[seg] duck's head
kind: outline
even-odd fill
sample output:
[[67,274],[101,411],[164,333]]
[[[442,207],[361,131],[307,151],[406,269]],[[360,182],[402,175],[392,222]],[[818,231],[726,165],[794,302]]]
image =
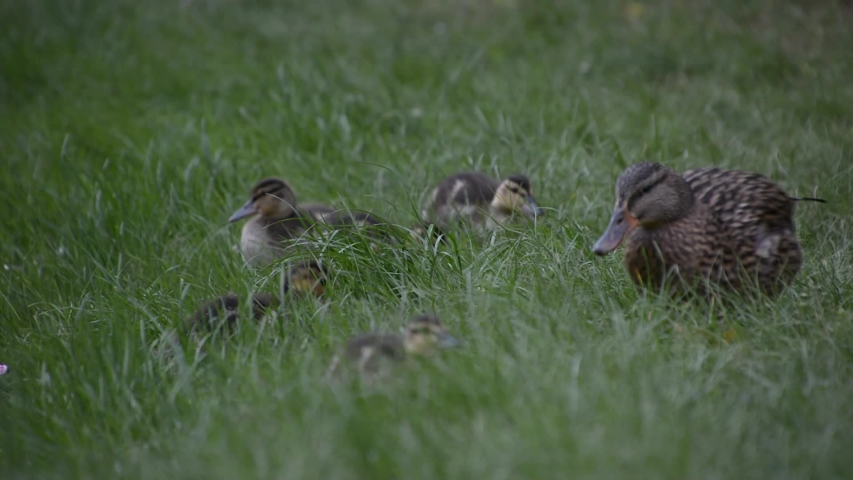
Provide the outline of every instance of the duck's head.
[[310,297],[321,298],[325,293],[328,277],[328,269],[322,264],[314,259],[307,261],[301,261],[293,265],[289,270],[283,288],[284,295],[290,294],[302,297]]
[[292,213],[296,204],[296,196],[289,184],[279,178],[267,178],[256,183],[251,190],[249,200],[229,218],[229,222],[234,222],[238,220],[258,214],[264,217],[273,218],[279,218],[286,217]]
[[504,179],[499,185],[495,193],[495,196],[491,205],[499,211],[507,213],[520,212],[528,217],[533,218],[543,215],[543,211],[538,205],[533,194],[530,180],[525,175],[517,174]]
[[425,314],[417,317],[410,321],[406,327],[404,334],[404,347],[407,353],[411,355],[424,356],[432,355],[436,350],[457,347],[461,345],[460,340],[448,333],[445,327],[437,316],[430,314]]
[[655,229],[681,218],[693,204],[693,195],[689,185],[681,176],[672,170],[658,163],[642,162],[628,167],[619,176],[616,185],[616,204],[609,224],[606,230],[596,243],[593,250],[596,255],[605,255],[615,250],[635,228]]

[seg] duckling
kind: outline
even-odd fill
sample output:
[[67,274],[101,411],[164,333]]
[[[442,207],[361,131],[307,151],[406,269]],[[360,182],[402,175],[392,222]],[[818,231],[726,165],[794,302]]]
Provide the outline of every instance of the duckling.
[[249,200],[227,220],[232,223],[245,218],[252,217],[242,228],[241,237],[241,249],[244,259],[249,265],[264,266],[286,255],[295,242],[318,223],[324,221],[325,216],[333,214],[335,210],[331,206],[319,204],[305,204],[297,206],[296,195],[291,186],[283,180],[276,178],[267,178],[259,181],[251,188]]
[[297,205],[295,192],[287,182],[278,178],[265,178],[256,183],[251,190],[249,200],[229,218],[229,224],[248,217],[252,217],[243,227],[241,235],[241,251],[246,262],[254,266],[263,266],[287,255],[297,243],[307,235],[319,233],[316,227],[320,225],[345,226],[375,226],[381,224],[378,220],[366,213],[352,213],[340,211],[328,205],[314,203]]
[[[422,218],[425,228],[432,224],[438,231],[447,232],[460,223],[466,223],[478,229],[494,230],[497,226],[511,220],[517,212],[528,218],[534,218],[544,215],[536,201],[528,177],[520,174],[510,176],[500,182],[481,173],[473,172],[466,172],[453,175],[441,182],[433,191],[422,210]],[[422,233],[424,229],[418,228],[417,232]]]
[[416,317],[409,322],[403,334],[369,333],[356,336],[349,340],[341,353],[335,356],[327,373],[327,377],[333,375],[343,362],[347,362],[369,380],[374,380],[383,374],[385,364],[402,364],[410,361],[411,357],[428,357],[434,355],[437,350],[457,347],[461,345],[460,341],[448,332],[439,318],[432,314],[425,314]]
[[[290,268],[283,282],[281,298],[269,293],[256,293],[251,296],[253,321],[261,322],[279,308],[282,303],[282,299],[290,295],[297,298],[304,297],[314,297],[320,299],[324,297],[328,274],[328,270],[316,260],[298,262]],[[208,302],[198,310],[189,318],[187,323],[191,332],[195,333],[201,330],[213,331],[220,323],[229,333],[234,331],[239,320],[241,304],[240,298],[237,294],[229,293],[216,298]],[[224,315],[224,321],[219,320]]]
[[[630,276],[635,283],[661,290],[666,284],[672,293],[697,293],[707,297],[711,292],[706,288],[713,284],[735,293],[758,290],[771,297],[778,295],[792,282],[801,267],[802,254],[793,219],[794,207],[798,200],[826,202],[820,199],[790,197],[781,187],[766,176],[756,173],[715,168],[698,168],[679,174],[659,163],[642,162],[631,166],[621,173],[616,184],[616,204],[609,225],[594,247],[594,253],[601,256],[612,252],[627,238],[626,266]],[[669,276],[677,273],[685,282],[669,282]]]

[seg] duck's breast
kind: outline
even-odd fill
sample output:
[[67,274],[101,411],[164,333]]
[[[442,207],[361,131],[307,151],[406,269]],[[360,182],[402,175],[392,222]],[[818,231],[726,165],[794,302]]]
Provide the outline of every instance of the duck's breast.
[[669,282],[675,290],[693,288],[706,281],[717,282],[726,282],[725,264],[731,263],[732,252],[728,244],[724,230],[718,221],[700,204],[691,209],[691,214],[678,221],[655,229],[638,228],[628,239],[625,261],[628,272],[634,282],[643,285],[649,284],[657,289]]

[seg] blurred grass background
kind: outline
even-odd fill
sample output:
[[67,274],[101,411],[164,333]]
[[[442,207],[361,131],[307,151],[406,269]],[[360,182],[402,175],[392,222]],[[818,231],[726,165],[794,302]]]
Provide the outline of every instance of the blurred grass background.
[[[3,478],[424,478],[850,478],[853,400],[852,296],[853,12],[848,2],[767,1],[321,0],[311,2],[256,0],[34,1],[0,3],[0,182],[0,360],[12,369],[0,381],[0,472]],[[441,177],[472,168],[498,176],[526,172],[547,215],[543,223],[482,242],[461,237],[455,249],[355,249],[333,252],[341,267],[327,306],[294,305],[293,322],[264,331],[248,328],[232,342],[164,360],[156,354],[158,342],[204,299],[223,292],[273,288],[281,269],[247,270],[234,250],[240,226],[225,223],[258,178],[278,174],[294,184],[299,197],[367,209],[407,227],[415,223],[419,203]],[[793,195],[821,196],[829,205],[800,205],[797,218],[807,262],[793,287],[778,301],[746,302],[728,309],[683,306],[633,291],[618,255],[595,259],[589,248],[607,223],[617,172],[639,159],[662,161],[679,170],[706,164],[758,171],[777,179]],[[335,350],[351,334],[372,329],[397,330],[409,315],[434,310],[467,344],[376,389],[331,388],[319,378]],[[731,343],[723,341],[715,317],[723,317]]]

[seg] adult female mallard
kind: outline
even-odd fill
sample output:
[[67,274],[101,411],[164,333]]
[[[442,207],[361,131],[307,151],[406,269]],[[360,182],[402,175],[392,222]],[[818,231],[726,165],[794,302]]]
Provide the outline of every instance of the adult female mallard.
[[[710,294],[707,287],[713,284],[733,292],[755,291],[753,287],[770,296],[778,295],[792,282],[802,265],[802,254],[792,217],[797,200],[825,201],[819,199],[791,197],[768,177],[757,173],[710,168],[698,168],[679,174],[659,163],[643,162],[625,168],[616,182],[616,205],[608,227],[593,247],[596,255],[605,255],[613,251],[627,238],[626,266],[633,282],[661,289],[666,283],[672,291],[684,292],[695,287],[704,295]],[[682,281],[669,281],[679,276]]]

